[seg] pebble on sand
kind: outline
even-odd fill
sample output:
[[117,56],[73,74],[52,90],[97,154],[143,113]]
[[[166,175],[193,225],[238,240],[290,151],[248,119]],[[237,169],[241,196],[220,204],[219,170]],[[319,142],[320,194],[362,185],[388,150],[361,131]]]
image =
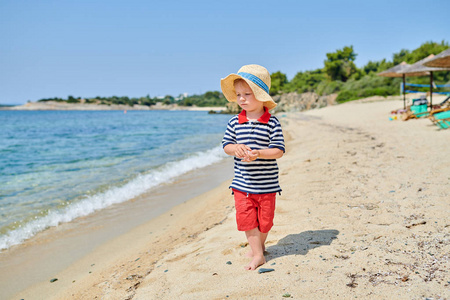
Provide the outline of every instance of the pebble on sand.
[[261,273],[259,274],[263,273],[275,271],[275,269],[271,268],[260,268],[259,270],[258,268],[258,273]]

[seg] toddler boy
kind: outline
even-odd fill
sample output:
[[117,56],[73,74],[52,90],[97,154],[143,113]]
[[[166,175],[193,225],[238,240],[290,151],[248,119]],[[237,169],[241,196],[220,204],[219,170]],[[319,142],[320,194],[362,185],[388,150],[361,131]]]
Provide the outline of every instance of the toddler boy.
[[228,124],[222,143],[225,153],[234,157],[234,177],[230,187],[233,191],[235,200],[237,226],[239,231],[244,231],[251,249],[247,255],[253,259],[244,269],[253,270],[266,262],[264,257],[265,243],[268,234],[273,225],[276,193],[281,191],[278,180],[278,167],[276,159],[282,157],[285,151],[284,138],[279,120],[268,112],[277,105],[269,94],[271,80],[269,72],[264,67],[257,65],[245,65],[236,74],[232,74],[221,80],[222,91],[227,100],[231,102],[237,102],[242,109],[241,113],[231,118]]

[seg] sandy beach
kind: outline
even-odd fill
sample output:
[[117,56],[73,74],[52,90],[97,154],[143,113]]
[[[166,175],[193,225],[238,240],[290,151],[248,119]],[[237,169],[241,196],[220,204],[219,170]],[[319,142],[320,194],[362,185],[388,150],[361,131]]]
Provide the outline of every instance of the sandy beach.
[[[204,193],[181,203],[162,214],[128,230],[119,236],[98,245],[60,270],[15,295],[10,299],[355,299],[450,299],[450,246],[449,242],[450,180],[450,130],[440,130],[427,119],[389,122],[389,111],[403,107],[402,100],[386,101],[356,101],[301,113],[279,113],[287,143],[287,153],[279,160],[282,195],[278,197],[274,226],[268,237],[265,268],[273,268],[272,272],[245,271],[247,247],[244,233],[236,231],[233,199],[228,189],[231,179],[213,186]],[[7,269],[3,264],[1,272],[2,280],[21,281],[15,276],[8,276]],[[41,258],[27,256],[14,269]],[[230,159],[224,164],[225,172],[232,172],[232,163]],[[10,249],[11,256],[21,249]]]

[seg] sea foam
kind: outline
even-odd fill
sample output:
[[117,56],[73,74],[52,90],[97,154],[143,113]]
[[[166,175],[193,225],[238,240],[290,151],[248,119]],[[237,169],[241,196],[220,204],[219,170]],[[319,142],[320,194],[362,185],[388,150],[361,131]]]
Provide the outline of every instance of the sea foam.
[[115,204],[124,202],[134,198],[161,184],[170,182],[175,178],[188,172],[197,169],[202,168],[220,161],[226,156],[220,146],[210,150],[196,153],[189,157],[179,161],[170,162],[159,168],[144,175],[140,175],[135,179],[120,187],[114,187],[102,193],[87,197],[77,202],[72,203],[61,209],[50,211],[46,216],[38,218],[0,237],[0,250],[7,249],[13,245],[17,245],[39,233],[47,228],[57,226],[62,223],[69,222],[77,218],[82,217]]

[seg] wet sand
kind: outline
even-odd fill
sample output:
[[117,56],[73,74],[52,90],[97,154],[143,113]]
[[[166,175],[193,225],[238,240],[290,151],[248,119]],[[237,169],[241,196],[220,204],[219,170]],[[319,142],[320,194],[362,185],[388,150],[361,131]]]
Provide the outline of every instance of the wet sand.
[[[228,159],[204,169],[192,171],[182,176],[175,181],[150,190],[149,192],[127,202],[112,206],[85,217],[80,218],[68,223],[61,224],[56,228],[51,228],[38,234],[21,245],[15,246],[0,253],[0,299],[7,299],[18,292],[42,281],[46,282],[65,269],[102,245],[155,218],[166,212],[175,206],[183,203],[222,183],[232,175],[232,168]],[[35,295],[30,299],[36,299]]]

